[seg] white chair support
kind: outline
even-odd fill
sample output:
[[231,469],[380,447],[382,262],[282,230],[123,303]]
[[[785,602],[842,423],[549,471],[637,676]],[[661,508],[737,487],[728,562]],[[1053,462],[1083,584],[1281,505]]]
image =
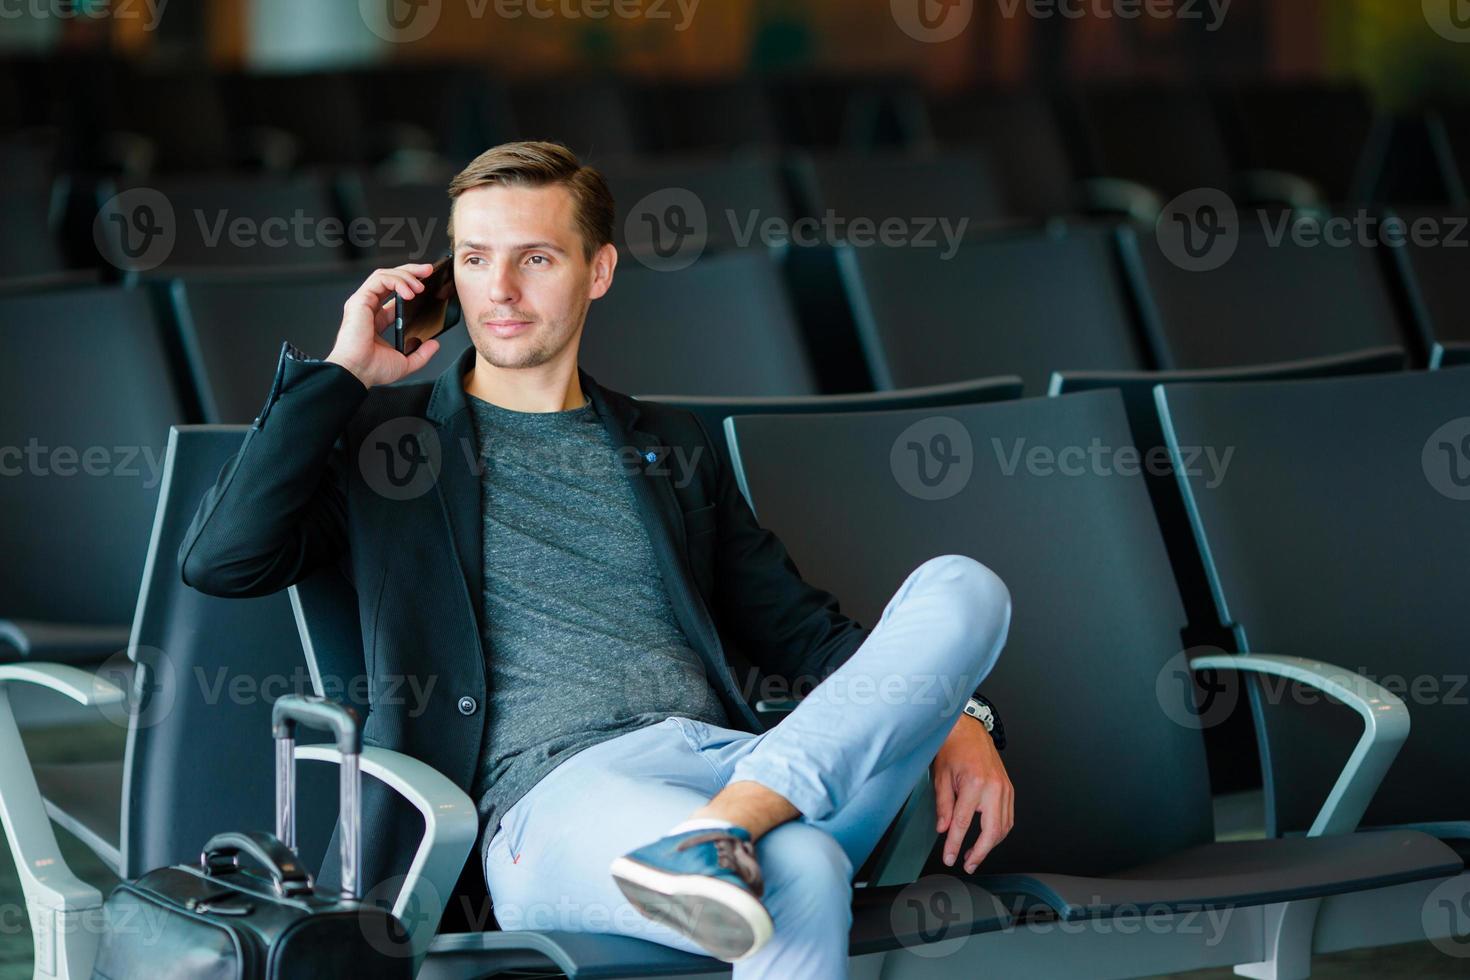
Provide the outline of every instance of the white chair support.
[[[1409,711],[1403,701],[1385,688],[1356,673],[1328,663],[1289,656],[1250,654],[1202,656],[1189,662],[1194,670],[1215,669],[1269,675],[1310,685],[1356,711],[1366,723],[1363,734],[1309,830],[1309,837],[1353,832],[1410,731]],[[1264,909],[1265,947],[1269,955],[1259,962],[1236,965],[1234,973],[1257,980],[1292,980],[1309,977],[1316,921],[1321,899],[1273,904]]]
[[56,691],[87,707],[121,703],[127,694],[109,682],[73,666],[42,663],[0,664],[0,816],[21,881],[33,935],[36,980],[64,980],[91,975],[98,945],[102,897],[99,891],[75,876],[64,861],[20,735],[10,701],[10,689],[17,684],[30,684]]

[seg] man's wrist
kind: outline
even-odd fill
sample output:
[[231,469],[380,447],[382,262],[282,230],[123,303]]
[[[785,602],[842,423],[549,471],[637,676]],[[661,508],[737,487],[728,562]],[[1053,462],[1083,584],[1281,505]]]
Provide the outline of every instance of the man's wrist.
[[337,365],[345,369],[367,388],[371,389],[372,383],[364,376],[365,372],[360,368],[354,365],[343,358],[334,350],[323,360]]

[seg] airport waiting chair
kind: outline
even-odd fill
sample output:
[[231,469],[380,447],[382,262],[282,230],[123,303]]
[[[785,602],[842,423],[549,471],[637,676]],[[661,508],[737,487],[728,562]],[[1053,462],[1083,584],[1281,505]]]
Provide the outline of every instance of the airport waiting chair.
[[[703,248],[716,252],[738,247],[767,248],[761,223],[774,220],[786,228],[793,217],[776,157],[754,153],[726,158],[661,158],[654,160],[614,160],[599,167],[618,205],[618,221],[614,229],[614,240],[620,251],[662,249],[667,253],[676,252],[680,244],[673,236],[687,233],[681,229],[703,227]],[[623,263],[637,261],[637,256],[622,255]]]
[[[365,882],[369,895],[376,889],[409,927],[421,963],[420,980],[499,976],[516,970],[579,978],[728,976],[730,967],[713,959],[626,936],[563,931],[499,930],[473,846],[478,833],[478,818],[471,800],[444,775],[382,747],[366,746],[361,771],[377,779],[364,782],[363,795],[394,792],[406,814],[418,810],[426,830],[413,865],[382,883]],[[875,964],[887,951],[935,942],[931,910],[943,908],[947,916],[940,931],[945,940],[1006,928],[1012,921],[993,898],[978,888],[940,876],[914,881],[932,840],[935,815],[932,790],[926,777],[915,790],[865,866],[863,886],[854,889],[851,956]],[[337,568],[317,571],[288,589],[313,679],[361,671],[362,653],[357,599],[351,583]],[[298,752],[298,757],[331,762],[339,758],[333,749],[322,747]],[[381,846],[372,828],[364,828],[363,849]],[[947,903],[960,898],[963,908],[950,914]],[[763,717],[781,709],[756,705]],[[326,853],[337,847],[334,835]]]
[[1021,397],[1023,384],[1018,376],[1004,376],[918,388],[866,393],[781,397],[729,398],[653,394],[636,396],[639,400],[659,402],[683,409],[697,415],[721,459],[728,465],[731,460],[723,420],[732,416],[806,414],[883,411],[917,408],[937,408],[1010,400]]
[[621,392],[654,391],[707,396],[784,396],[817,394],[813,367],[777,265],[765,249],[739,249],[703,256],[687,267],[668,271],[641,265],[637,259],[625,257],[618,267],[615,287],[591,305],[581,343],[580,362],[599,382]]
[[907,237],[924,236],[942,246],[945,232],[936,224],[943,220],[954,234],[962,235],[1010,219],[1004,193],[985,154],[977,148],[921,154],[901,151],[860,154],[802,154],[793,158],[792,171],[803,202],[803,214],[822,222],[832,214],[835,234],[842,240],[857,236],[862,226],[852,227],[856,220],[869,226],[863,233],[873,243],[886,222],[897,223],[897,233]]
[[775,115],[759,80],[748,77],[731,78],[658,78],[645,83],[633,83],[632,95],[641,127],[639,141],[649,154],[665,155],[735,153],[769,151],[782,144]]
[[1144,456],[1151,454],[1158,465],[1145,469],[1144,477],[1160,523],[1191,626],[1214,622],[1213,606],[1193,536],[1167,453],[1167,447],[1154,398],[1154,388],[1161,384],[1249,382],[1338,377],[1400,371],[1406,366],[1403,349],[1389,347],[1343,355],[1245,368],[1186,371],[1131,372],[1069,371],[1053,373],[1048,393],[1053,397],[1084,391],[1115,388],[1122,394],[1134,444]]
[[937,145],[951,148],[980,147],[989,160],[1005,197],[1006,213],[1035,219],[1071,215],[1081,210],[1080,187],[1054,106],[1046,95],[1033,89],[981,89],[967,89],[945,96],[932,96],[928,108],[931,138]]
[[[1464,633],[1460,607],[1470,525],[1464,505],[1470,480],[1470,441],[1464,417],[1470,370],[1461,369],[1254,385],[1168,385],[1157,390],[1158,406],[1173,454],[1190,445],[1227,445],[1235,448],[1227,478],[1213,483],[1175,467],[1209,577],[1218,623],[1233,630],[1240,651],[1331,657],[1400,694],[1410,705],[1414,732],[1374,797],[1355,801],[1368,828],[1420,828],[1447,840],[1463,857],[1470,853],[1470,789],[1461,778],[1470,732],[1463,717]],[[1346,757],[1355,733],[1343,711],[1329,710],[1294,687],[1262,684],[1249,690],[1266,770],[1267,831],[1293,835],[1311,826],[1313,802],[1330,788],[1320,761]],[[1376,914],[1364,924],[1329,903],[1322,908],[1323,927],[1343,938],[1357,928],[1383,943],[1454,934],[1459,923],[1445,920],[1421,889],[1405,888],[1374,903]],[[1470,876],[1460,878],[1457,902],[1470,892]]]
[[271,147],[265,169],[276,173],[314,167],[352,167],[369,163],[369,146],[377,119],[369,114],[358,79],[346,70],[308,71],[239,71],[224,73],[218,80],[233,131],[247,133],[259,145]]
[[[1287,901],[1451,875],[1463,864],[1450,848],[1418,831],[1349,834],[1407,731],[1407,712],[1401,700],[1349,671],[1315,660],[1267,656],[1190,658],[1178,645],[1183,610],[1145,488],[1123,454],[1133,448],[1122,398],[1116,391],[904,412],[734,418],[727,421],[741,486],[761,523],[780,535],[806,578],[839,596],[857,620],[873,623],[905,575],[927,558],[944,553],[968,554],[992,568],[1011,590],[1013,614],[1007,647],[985,685],[1008,719],[1007,767],[1025,802],[1025,815],[970,883],[1001,897],[1012,912],[1055,916],[1065,922],[1105,922],[1119,915],[1187,915],[1205,909],[1235,909],[1216,943],[1166,927],[1147,938],[1082,927],[1033,937],[1024,926],[1004,936],[976,936],[965,947],[966,958],[1002,975],[1056,975],[1083,962],[1091,975],[1138,975],[1231,964],[1285,965],[1312,947],[1310,929],[1273,924],[1274,909]],[[1191,673],[1203,669],[1244,671],[1295,678],[1347,703],[1366,721],[1357,764],[1345,768],[1307,838],[1217,842]],[[935,854],[926,870],[944,868]],[[1089,461],[1093,444],[1105,455]]]
[[376,260],[385,265],[435,261],[449,252],[448,221],[451,202],[446,189],[453,173],[446,169],[432,175],[420,175],[411,180],[398,180],[358,170],[344,175],[337,182],[338,193],[348,220],[360,222],[372,232],[353,244],[353,250],[361,258]]
[[1355,84],[1289,83],[1274,82],[1230,87],[1217,93],[1215,101],[1231,155],[1242,169],[1289,174],[1312,182],[1324,203],[1333,204],[1366,200],[1374,146],[1386,134],[1365,89]]
[[0,652],[0,658],[94,664],[125,647],[156,501],[168,425],[185,420],[185,400],[170,373],[163,336],[145,293],[115,288],[87,287],[0,297],[0,316],[15,355],[0,359],[0,388],[6,392],[6,410],[0,413],[0,446],[10,447],[3,460],[7,473],[0,481],[0,510],[10,517],[0,523]]
[[99,186],[95,233],[104,261],[126,274],[154,279],[200,269],[340,266],[349,260],[346,225],[338,216],[326,182],[317,176],[214,175],[107,181]]
[[560,77],[520,81],[509,86],[509,100],[516,139],[552,140],[566,144],[582,159],[595,162],[606,157],[626,157],[640,152],[637,129],[631,113],[627,83],[619,78],[591,75],[572,75]]
[[0,269],[4,272],[0,281],[35,279],[60,275],[68,269],[57,232],[64,207],[66,183],[59,182],[28,185],[13,185],[0,191],[0,208],[6,216],[4,227],[0,232]]
[[[1425,207],[1392,209],[1389,217],[1399,219],[1405,231],[1403,245],[1390,250],[1402,280],[1421,348],[1432,367],[1470,360],[1470,322],[1464,297],[1462,277],[1468,267],[1464,257],[1470,249],[1470,210]],[[1434,239],[1415,241],[1415,225],[1429,230]]]
[[1223,135],[1209,99],[1202,89],[1155,83],[1091,85],[1078,90],[1068,104],[1085,156],[1085,167],[1089,177],[1130,181],[1161,195],[1164,201],[1190,190],[1207,187],[1233,191],[1234,175]]
[[[1286,223],[1316,218],[1284,216],[1264,219],[1280,225],[1276,231],[1262,227],[1255,217],[1241,211],[1238,244],[1225,262],[1205,271],[1189,270],[1171,260],[1154,234],[1124,227],[1119,232],[1125,264],[1139,303],[1144,325],[1158,354],[1160,367],[1172,370],[1215,369],[1277,363],[1404,346],[1404,334],[1374,245],[1352,242],[1344,245],[1295,243]],[[1284,233],[1278,242],[1272,239],[1278,230]]]
[[[0,805],[30,914],[38,978],[88,977],[98,932],[83,924],[97,915],[102,895],[73,876],[58,851],[51,821],[72,833],[125,880],[164,865],[196,861],[205,840],[224,829],[274,828],[274,761],[268,737],[272,701],[281,694],[310,691],[310,677],[301,663],[294,620],[287,595],[228,600],[204,595],[181,583],[176,555],[201,500],[243,440],[244,426],[177,426],[169,429],[167,453],[131,634],[98,674],[62,664],[27,661],[0,666]],[[96,709],[104,718],[127,729],[127,752],[122,760],[29,766],[9,709],[11,698],[41,687]],[[300,807],[323,818],[336,808],[334,781],[301,783]],[[325,832],[304,839],[302,855],[314,864],[326,846]]]
[[767,97],[783,145],[790,148],[869,150],[917,145],[923,141],[927,132],[923,94],[916,78],[903,75],[859,74],[795,74],[771,76],[765,83]]
[[[365,265],[355,271],[289,277],[246,275],[180,278],[169,283],[169,294],[184,354],[206,423],[245,424],[252,421],[264,405],[285,340],[314,357],[324,357],[331,352],[341,320],[344,301],[360,286],[370,270]],[[439,336],[440,349],[423,369],[397,383],[408,384],[431,381],[457,358],[470,341],[462,323]]]
[[1134,325],[1130,302],[1117,273],[1112,234],[1105,226],[1055,226],[1039,232],[1003,235],[965,242],[949,257],[938,248],[839,248],[838,261],[869,369],[879,390],[917,387],[1006,374],[1021,375],[1028,394],[1043,394],[1053,369],[1143,370],[1153,366],[1146,348]]

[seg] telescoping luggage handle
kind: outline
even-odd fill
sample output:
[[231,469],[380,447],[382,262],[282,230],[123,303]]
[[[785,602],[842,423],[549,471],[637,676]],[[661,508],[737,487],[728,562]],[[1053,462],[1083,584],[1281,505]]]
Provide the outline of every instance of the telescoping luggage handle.
[[341,755],[339,819],[341,843],[341,897],[355,901],[361,898],[359,876],[361,852],[360,819],[360,759],[362,736],[356,710],[319,696],[284,695],[273,704],[272,729],[276,747],[276,836],[288,849],[296,850],[295,817],[295,729],[297,724],[332,732]]

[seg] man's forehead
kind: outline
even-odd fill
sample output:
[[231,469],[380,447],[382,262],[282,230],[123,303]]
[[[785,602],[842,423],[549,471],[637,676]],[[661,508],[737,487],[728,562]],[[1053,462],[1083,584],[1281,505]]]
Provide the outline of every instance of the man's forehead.
[[547,185],[536,187],[505,185],[489,185],[465,191],[454,203],[456,241],[470,239],[491,244],[512,239],[522,241],[529,232],[544,238],[575,237],[578,233],[575,223],[575,208],[570,192],[562,185]]

